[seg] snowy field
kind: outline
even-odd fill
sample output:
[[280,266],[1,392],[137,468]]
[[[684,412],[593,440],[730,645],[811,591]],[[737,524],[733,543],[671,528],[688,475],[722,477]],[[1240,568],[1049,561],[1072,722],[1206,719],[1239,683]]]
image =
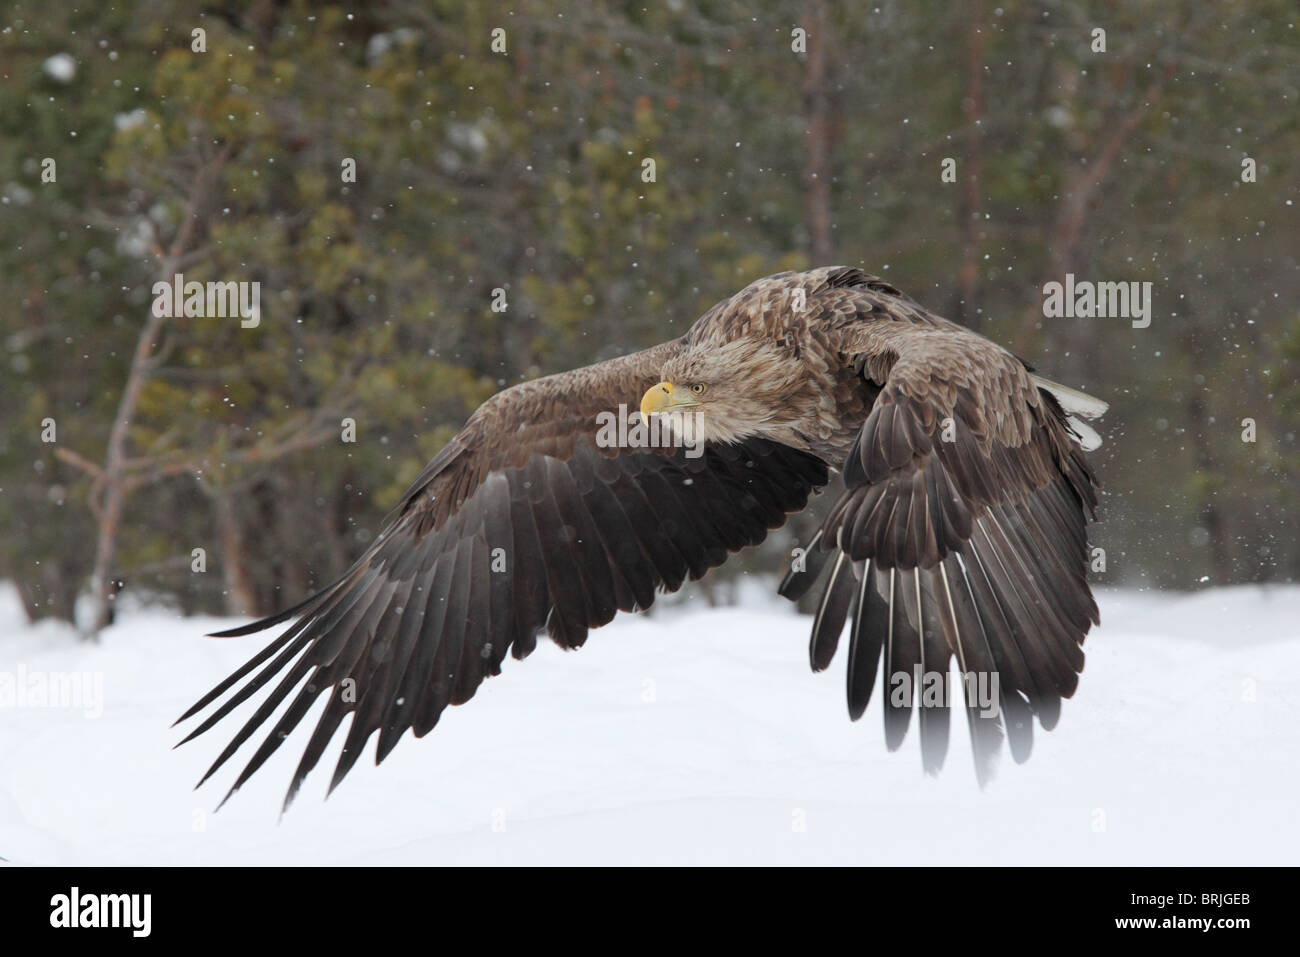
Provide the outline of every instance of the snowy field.
[[405,740],[380,768],[364,757],[328,802],[322,799],[341,735],[281,822],[280,800],[309,732],[304,726],[218,814],[211,813],[242,764],[237,758],[197,793],[191,787],[237,727],[233,720],[175,752],[172,719],[262,645],[263,636],[221,640],[199,637],[232,622],[144,610],[128,613],[92,647],[56,626],[26,627],[13,588],[0,588],[0,673],[91,672],[89,690],[102,680],[102,707],[0,707],[0,856],[18,864],[775,864],[1296,864],[1300,857],[1296,807],[1300,773],[1300,587],[1218,589],[1193,595],[1102,592],[1103,627],[1089,636],[1084,680],[1054,733],[1037,733],[1032,760],[1017,767],[1005,755],[996,781],[982,794],[975,784],[963,718],[955,713],[949,761],[938,779],[922,775],[915,733],[895,755],[883,747],[878,698],[860,723],[848,722],[843,697],[844,649],[828,673],[812,676],[805,661],[809,620],[749,589],[744,609],[708,610],[689,603],[654,617],[625,617],[592,634],[585,649],[567,654],[544,642],[525,663],[513,662],[422,741]]

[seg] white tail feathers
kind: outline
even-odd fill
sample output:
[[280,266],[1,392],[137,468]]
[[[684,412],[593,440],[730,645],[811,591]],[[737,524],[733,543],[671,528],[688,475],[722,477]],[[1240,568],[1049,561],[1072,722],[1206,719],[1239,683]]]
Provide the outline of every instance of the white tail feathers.
[[1086,451],[1093,451],[1102,444],[1101,436],[1080,418],[1095,419],[1104,414],[1108,408],[1108,403],[1082,392],[1036,375],[1031,375],[1032,380],[1039,388],[1052,394],[1068,414],[1067,421],[1076,436],[1080,446]]
[[1070,428],[1075,432],[1079,444],[1084,451],[1093,451],[1102,444],[1101,436],[1089,425],[1074,415],[1066,417]]
[[1082,392],[1036,375],[1030,377],[1038,387],[1054,395],[1066,412],[1089,419],[1098,418],[1108,410],[1108,403]]

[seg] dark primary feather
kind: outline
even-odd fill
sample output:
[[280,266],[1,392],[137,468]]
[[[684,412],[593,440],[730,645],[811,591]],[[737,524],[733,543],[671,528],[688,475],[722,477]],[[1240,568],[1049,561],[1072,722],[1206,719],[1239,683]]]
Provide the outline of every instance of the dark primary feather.
[[[246,634],[301,614],[293,626],[181,717],[188,720],[236,688],[186,739],[201,735],[267,684],[273,688],[203,777],[211,776],[250,738],[262,731],[262,741],[236,779],[227,798],[264,764],[322,695],[328,701],[289,787],[286,808],[347,716],[352,720],[330,786],[337,786],[377,731],[377,760],[384,759],[408,727],[419,737],[433,729],[447,705],[468,702],[486,676],[498,674],[508,650],[520,659],[530,652],[541,629],[563,647],[576,648],[618,612],[647,608],[658,590],[675,590],[745,546],[759,543],[827,479],[826,465],[809,453],[755,437],[734,445],[710,446],[696,459],[677,449],[604,449],[595,444],[596,413],[636,403],[657,377],[667,346],[512,390],[485,406],[414,483],[393,522],[341,580],[296,608],[229,633]],[[267,733],[273,713],[289,702]]]

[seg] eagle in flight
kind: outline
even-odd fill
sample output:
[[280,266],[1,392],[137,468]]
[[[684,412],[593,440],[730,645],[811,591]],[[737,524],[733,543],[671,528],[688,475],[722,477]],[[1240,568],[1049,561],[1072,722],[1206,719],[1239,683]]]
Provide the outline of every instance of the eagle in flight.
[[[950,695],[930,693],[913,679],[949,675],[955,658],[980,784],[987,782],[1004,736],[1015,761],[1027,758],[1034,721],[1051,730],[1085,663],[1081,643],[1099,614],[1087,581],[1087,523],[1095,517],[1098,485],[1083,453],[1099,439],[1077,416],[1097,417],[1106,403],[1036,376],[1025,363],[992,341],[927,311],[888,283],[854,268],[836,267],[767,276],[711,308],[682,337],[624,357],[516,385],[488,399],[417,477],[380,535],[342,577],[292,609],[219,635],[244,636],[293,619],[291,626],[181,716],[189,720],[221,701],[184,741],[206,732],[271,681],[275,686],[202,778],[206,780],[288,702],[227,794],[227,800],[276,750],[322,694],[328,698],[285,796],[286,808],[348,715],[352,718],[329,790],[338,785],[377,731],[376,763],[387,757],[408,728],[419,738],[432,729],[447,706],[466,703],[506,659],[527,657],[542,631],[564,649],[576,648],[618,612],[649,608],[658,591],[673,592],[779,527],[840,469],[844,488],[779,589],[796,601],[825,575],[811,631],[810,662],[815,672],[828,667],[848,622],[847,703],[852,720],[862,716],[881,672],[885,741],[891,751],[900,745],[916,710],[924,769],[936,773],[947,753]],[[621,407],[641,411],[641,423],[678,420],[665,434],[693,433],[694,444],[601,441],[607,417]]]

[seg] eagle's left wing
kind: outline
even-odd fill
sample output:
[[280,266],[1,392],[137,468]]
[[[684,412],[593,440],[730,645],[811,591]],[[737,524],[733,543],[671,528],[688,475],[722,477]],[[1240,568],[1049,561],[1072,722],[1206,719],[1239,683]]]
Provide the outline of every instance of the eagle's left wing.
[[330,787],[339,784],[373,735],[378,735],[376,761],[383,760],[409,728],[419,737],[434,727],[447,706],[466,702],[487,677],[498,673],[509,650],[517,659],[528,655],[543,628],[560,646],[574,648],[621,610],[645,609],[659,591],[673,591],[747,545],[757,544],[826,481],[826,465],[810,454],[761,438],[704,448],[698,457],[684,449],[604,442],[601,432],[621,406],[632,410],[680,345],[676,340],[639,353],[513,387],[489,399],[415,481],[390,524],[342,578],[294,609],[223,634],[240,636],[295,618],[291,626],[187,711],[181,721],[213,708],[186,740],[207,731],[270,683],[272,689],[204,776],[214,773],[255,733],[263,738],[230,790],[235,791],[273,754],[322,696],[327,702],[293,777],[285,806],[346,720],[351,720]]

